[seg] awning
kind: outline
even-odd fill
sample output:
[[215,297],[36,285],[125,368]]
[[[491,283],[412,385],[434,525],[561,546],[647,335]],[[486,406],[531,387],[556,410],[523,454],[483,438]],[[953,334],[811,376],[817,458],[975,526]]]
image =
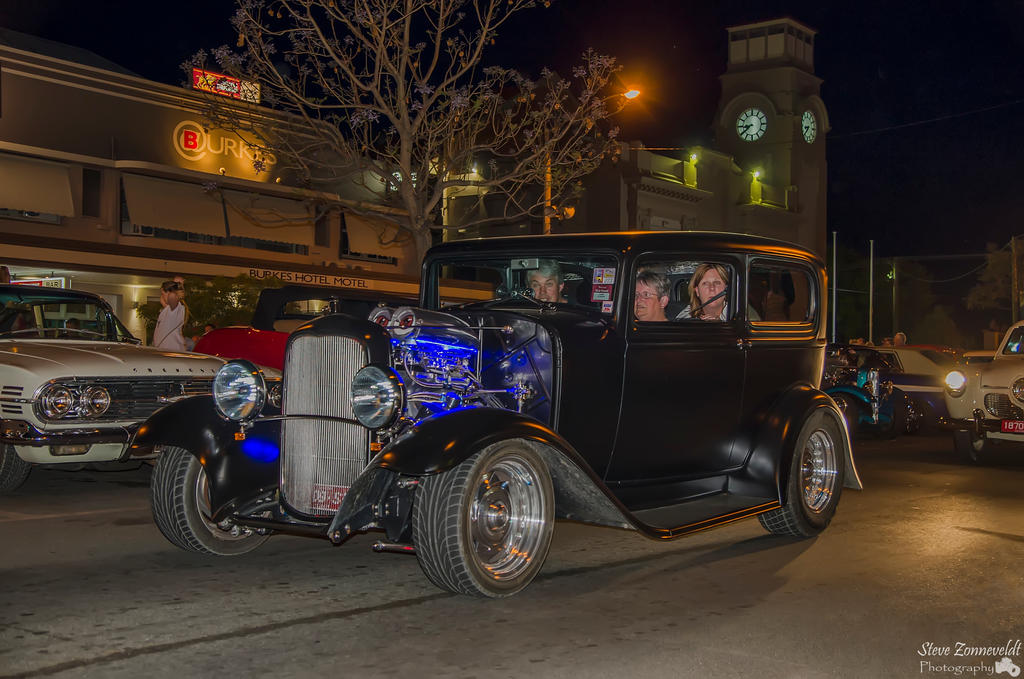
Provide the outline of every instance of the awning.
[[69,166],[64,164],[4,154],[0,154],[0,208],[60,215],[70,217],[75,215],[71,189]]
[[359,215],[347,210],[344,215],[349,251],[364,254],[381,255],[400,259],[415,255],[415,243],[410,233],[393,223],[380,218]]
[[237,191],[225,190],[224,195],[228,210],[228,220],[231,235],[270,241],[306,245],[310,246],[314,245],[315,208],[307,201],[293,200]]
[[224,213],[220,197],[216,192],[206,192],[201,185],[130,174],[122,174],[129,216],[133,224],[223,237],[226,235]]

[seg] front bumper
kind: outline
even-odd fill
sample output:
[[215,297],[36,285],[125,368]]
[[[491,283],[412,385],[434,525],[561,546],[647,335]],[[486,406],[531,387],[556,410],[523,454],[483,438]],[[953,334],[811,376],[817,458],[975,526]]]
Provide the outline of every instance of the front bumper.
[[972,418],[960,418],[944,417],[939,419],[939,426],[950,431],[970,431],[978,438],[1024,443],[1024,433],[1002,432],[1002,419],[985,417],[984,411],[976,409]]
[[21,420],[1,420],[0,425],[0,444],[12,445],[22,459],[29,462],[40,463],[83,462],[88,461],[119,461],[125,458],[129,444],[139,424],[106,428],[80,428],[45,431],[28,422]]

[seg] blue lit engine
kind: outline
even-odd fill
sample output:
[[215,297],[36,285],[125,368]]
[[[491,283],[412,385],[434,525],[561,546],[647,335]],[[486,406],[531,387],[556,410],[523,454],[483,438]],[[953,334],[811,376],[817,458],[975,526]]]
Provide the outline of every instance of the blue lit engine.
[[392,358],[394,367],[402,379],[409,408],[406,416],[414,420],[468,406],[486,406],[525,411],[536,398],[539,391],[548,391],[535,385],[543,380],[535,366],[522,366],[527,360],[521,347],[509,354],[504,344],[513,334],[511,327],[475,326],[451,314],[403,307],[383,316],[379,311],[370,319],[387,327],[392,339]]

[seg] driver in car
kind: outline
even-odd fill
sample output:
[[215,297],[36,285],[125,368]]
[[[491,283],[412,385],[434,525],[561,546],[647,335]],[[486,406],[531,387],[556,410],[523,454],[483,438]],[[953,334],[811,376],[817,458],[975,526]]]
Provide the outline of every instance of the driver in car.
[[538,268],[530,271],[528,275],[528,282],[536,300],[546,302],[569,303],[564,294],[564,284],[562,270],[556,261],[548,259],[541,259],[538,263]]

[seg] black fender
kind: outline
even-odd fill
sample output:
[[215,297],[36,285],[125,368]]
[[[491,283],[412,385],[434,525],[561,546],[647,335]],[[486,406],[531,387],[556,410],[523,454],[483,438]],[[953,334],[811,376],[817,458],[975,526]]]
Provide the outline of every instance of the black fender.
[[507,439],[520,439],[532,443],[547,464],[554,483],[557,516],[594,524],[638,529],[653,534],[657,533],[635,518],[611,492],[575,448],[561,436],[536,419],[513,412],[490,408],[475,407],[456,410],[421,421],[381,450],[369,464],[368,469],[381,468],[406,476],[420,476],[441,473],[453,468],[487,446]]
[[752,445],[742,471],[730,476],[729,486],[731,491],[742,494],[761,495],[772,493],[784,504],[788,477],[796,451],[796,442],[804,422],[817,410],[823,409],[832,417],[842,435],[838,444],[842,447],[841,456],[845,465],[844,486],[859,490],[863,488],[854,461],[846,422],[835,402],[825,393],[808,385],[797,385],[786,392],[766,414],[762,415],[756,427]]
[[221,520],[235,504],[278,486],[280,447],[280,420],[257,421],[242,434],[240,424],[218,416],[211,394],[183,399],[156,412],[140,426],[130,446],[129,455],[145,455],[160,445],[183,448],[200,460],[206,472],[210,495],[211,507],[215,520]]

